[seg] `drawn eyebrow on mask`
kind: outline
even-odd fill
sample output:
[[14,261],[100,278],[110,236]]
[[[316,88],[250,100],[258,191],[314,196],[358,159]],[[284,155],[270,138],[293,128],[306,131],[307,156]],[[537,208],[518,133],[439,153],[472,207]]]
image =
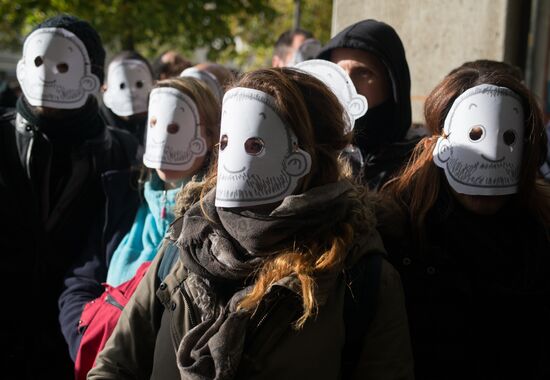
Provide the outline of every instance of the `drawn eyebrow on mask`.
[[259,115],[259,116],[263,117],[264,121],[266,118],[266,114],[264,112],[260,112]]
[[473,107],[477,108],[477,104],[473,103],[471,103],[468,108],[468,110],[472,109],[472,107]]
[[181,112],[185,112],[185,110],[183,106],[182,106],[177,107],[183,111]]

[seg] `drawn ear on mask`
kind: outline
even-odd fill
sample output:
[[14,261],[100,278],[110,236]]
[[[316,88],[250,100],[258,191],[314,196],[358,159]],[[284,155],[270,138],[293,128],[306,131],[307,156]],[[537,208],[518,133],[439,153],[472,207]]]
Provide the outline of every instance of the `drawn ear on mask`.
[[364,115],[368,110],[368,104],[365,96],[364,100],[361,98],[353,98],[351,101],[348,105],[348,107],[355,120],[359,117]]
[[310,169],[311,165],[311,159],[308,153],[303,151],[297,151],[299,152],[294,152],[285,158],[284,163],[284,171],[291,176],[297,177],[301,177],[308,173]]
[[19,81],[20,81],[25,78],[25,64],[23,59],[21,59],[18,63],[16,69],[16,75]]
[[99,79],[94,75],[86,75],[81,79],[80,83],[83,89],[87,92],[94,93],[98,90],[100,86]]
[[438,160],[443,163],[449,160],[452,155],[452,146],[448,139],[444,137],[439,137],[434,150],[436,152]]
[[200,156],[206,153],[206,144],[203,138],[196,138],[190,142],[190,149],[193,154],[197,156]]

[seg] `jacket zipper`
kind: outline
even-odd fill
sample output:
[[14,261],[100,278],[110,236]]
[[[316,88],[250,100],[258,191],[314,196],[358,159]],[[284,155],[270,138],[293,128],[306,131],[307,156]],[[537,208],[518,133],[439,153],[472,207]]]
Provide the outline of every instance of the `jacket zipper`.
[[27,147],[26,158],[26,169],[28,178],[31,180],[31,184],[32,183],[30,167],[31,156],[32,148],[34,144],[34,132],[33,130],[32,136]]
[[166,218],[166,208],[167,194],[167,190],[164,190],[163,192],[161,201],[162,205],[160,215],[161,220]]
[[125,309],[123,308],[125,307],[118,302],[109,294],[108,293],[105,299],[105,303],[106,302],[116,307],[121,310]]
[[278,294],[277,295],[273,297],[273,299],[272,303],[269,307],[263,314],[262,318],[260,319],[256,325],[255,333],[257,333],[260,328],[264,323],[268,316],[272,314],[273,310],[276,308],[280,301]]
[[194,308],[192,307],[192,303],[185,289],[182,289],[182,286],[186,286],[183,283],[179,288],[181,293],[182,293],[185,304],[189,311],[189,316],[191,323],[192,327],[194,327],[198,325],[197,320],[194,314]]

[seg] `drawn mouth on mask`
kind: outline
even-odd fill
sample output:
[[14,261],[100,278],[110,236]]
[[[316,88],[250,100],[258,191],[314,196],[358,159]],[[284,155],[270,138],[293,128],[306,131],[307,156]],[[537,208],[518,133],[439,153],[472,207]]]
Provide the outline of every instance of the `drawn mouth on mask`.
[[231,170],[229,170],[224,164],[223,166],[224,170],[228,172],[229,173],[233,174],[237,174],[243,172],[245,169],[244,165],[240,170],[235,171]]
[[44,84],[48,85],[48,86],[52,85],[56,83],[56,79],[55,79],[48,81],[41,78],[38,79]]
[[502,161],[506,158],[503,156],[502,158],[495,160],[490,159],[485,156],[482,154],[481,153],[481,157],[487,161],[491,162],[492,163],[497,163]]
[[159,141],[157,141],[152,135],[151,137],[151,141],[156,145],[161,145],[165,144],[166,140],[167,139],[162,139]]

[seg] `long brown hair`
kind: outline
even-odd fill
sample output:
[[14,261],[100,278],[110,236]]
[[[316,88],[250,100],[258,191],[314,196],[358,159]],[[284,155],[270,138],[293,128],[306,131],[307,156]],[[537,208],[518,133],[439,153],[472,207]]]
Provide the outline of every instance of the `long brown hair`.
[[424,110],[427,130],[431,133],[431,137],[426,137],[417,145],[409,162],[398,177],[388,183],[382,190],[400,202],[408,209],[414,235],[421,242],[425,237],[424,227],[427,214],[436,201],[440,192],[448,187],[441,170],[433,163],[432,154],[438,138],[442,133],[445,119],[455,99],[469,88],[482,84],[490,84],[508,88],[518,94],[521,99],[524,110],[524,145],[519,188],[516,197],[521,206],[526,208],[539,217],[544,224],[550,225],[550,194],[548,186],[537,180],[538,170],[546,154],[547,137],[545,133],[541,110],[536,100],[529,90],[516,78],[504,70],[482,70],[474,65],[452,71],[444,80],[435,87],[426,100]]
[[[343,178],[342,168],[338,157],[341,150],[351,142],[351,135],[344,132],[345,128],[342,107],[336,97],[322,82],[303,72],[288,68],[266,69],[246,73],[235,83],[233,87],[245,87],[262,91],[272,96],[275,100],[280,117],[290,126],[297,137],[300,148],[310,153],[312,163],[310,173],[304,177],[294,193],[299,194],[315,187],[335,182]],[[314,315],[317,306],[315,294],[315,276],[321,272],[343,268],[343,263],[354,235],[353,221],[346,221],[337,226],[330,236],[318,236],[307,241],[296,242],[293,246],[274,255],[258,269],[252,291],[240,302],[240,307],[251,311],[257,306],[272,284],[289,275],[295,275],[300,282],[303,307],[303,314],[296,322],[296,327],[301,327],[310,316]],[[215,182],[216,174],[214,170],[210,176],[208,185],[203,188],[203,197]],[[368,221],[364,221],[362,228],[366,229],[370,227]]]

